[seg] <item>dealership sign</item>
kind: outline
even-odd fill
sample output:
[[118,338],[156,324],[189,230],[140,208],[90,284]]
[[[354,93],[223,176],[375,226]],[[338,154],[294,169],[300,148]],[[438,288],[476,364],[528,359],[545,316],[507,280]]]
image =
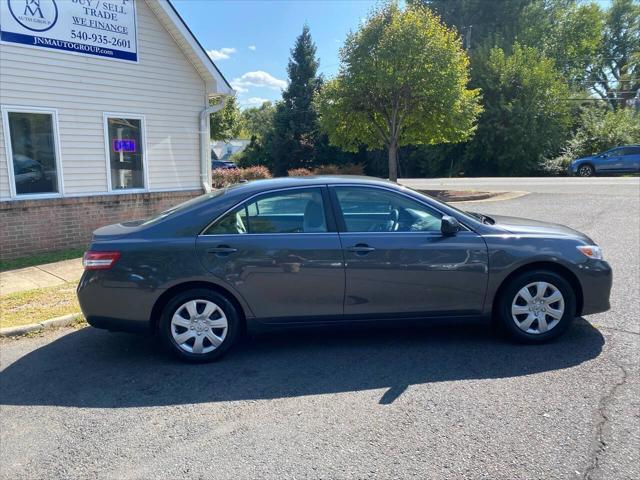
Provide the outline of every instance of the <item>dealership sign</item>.
[[137,53],[137,41],[135,0],[0,0],[0,38],[1,42],[25,45],[37,48],[45,48],[88,55],[119,59],[136,62],[138,58]]

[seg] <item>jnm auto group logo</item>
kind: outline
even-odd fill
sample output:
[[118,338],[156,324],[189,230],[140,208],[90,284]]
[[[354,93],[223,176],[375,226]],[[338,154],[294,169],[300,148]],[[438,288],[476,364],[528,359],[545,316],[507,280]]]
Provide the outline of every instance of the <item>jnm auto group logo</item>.
[[42,32],[48,30],[54,26],[58,18],[58,9],[55,0],[8,0],[9,9],[14,19],[26,29],[37,32]]

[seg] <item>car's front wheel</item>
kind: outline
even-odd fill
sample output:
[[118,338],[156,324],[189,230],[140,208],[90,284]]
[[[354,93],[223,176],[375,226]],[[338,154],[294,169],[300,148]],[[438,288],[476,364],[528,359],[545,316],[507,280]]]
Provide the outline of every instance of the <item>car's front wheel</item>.
[[595,171],[593,166],[588,164],[584,164],[579,166],[578,171],[578,175],[582,177],[590,177],[594,175]]
[[211,361],[224,355],[232,346],[240,331],[240,319],[235,307],[227,298],[216,292],[205,289],[194,289],[179,293],[168,302],[163,311],[159,327],[162,340],[165,346],[174,354],[183,360],[191,362],[202,362]]
[[508,285],[503,290],[497,304],[498,309],[497,314],[503,325],[512,338],[525,343],[541,343],[561,335],[569,326],[575,316],[576,308],[576,296],[570,283],[563,277],[554,272],[543,270],[535,270],[524,273],[509,281]]

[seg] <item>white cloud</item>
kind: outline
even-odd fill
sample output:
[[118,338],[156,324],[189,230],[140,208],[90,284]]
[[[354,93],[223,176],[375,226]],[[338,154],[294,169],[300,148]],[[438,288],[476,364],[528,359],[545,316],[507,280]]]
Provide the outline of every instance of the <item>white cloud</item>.
[[256,46],[255,45],[252,45],[248,46],[248,49],[252,51],[255,51],[256,50]]
[[232,87],[240,93],[249,91],[249,87],[263,87],[275,90],[281,90],[287,87],[287,82],[276,78],[270,74],[264,71],[252,71],[244,74],[240,77],[234,79],[231,83]]
[[213,50],[207,50],[207,53],[211,59],[215,61],[220,60],[229,59],[231,54],[236,53],[236,48],[222,48],[219,50],[211,49]]
[[269,99],[260,97],[251,97],[249,98],[244,100],[240,100],[240,104],[244,107],[259,107],[265,102],[269,101]]

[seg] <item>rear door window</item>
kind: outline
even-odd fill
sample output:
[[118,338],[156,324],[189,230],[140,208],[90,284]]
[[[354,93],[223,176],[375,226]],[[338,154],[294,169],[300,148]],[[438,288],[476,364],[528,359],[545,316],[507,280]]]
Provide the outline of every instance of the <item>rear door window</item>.
[[227,214],[208,228],[204,233],[205,235],[224,234],[239,234],[320,233],[328,231],[325,211],[322,194],[320,188],[299,189],[275,192],[262,195],[256,199],[247,202]]
[[250,233],[303,233],[328,232],[321,190],[317,188],[270,193],[263,196],[247,205]]
[[640,147],[625,147],[623,150],[623,151],[622,155],[627,156],[636,155],[640,155]]

